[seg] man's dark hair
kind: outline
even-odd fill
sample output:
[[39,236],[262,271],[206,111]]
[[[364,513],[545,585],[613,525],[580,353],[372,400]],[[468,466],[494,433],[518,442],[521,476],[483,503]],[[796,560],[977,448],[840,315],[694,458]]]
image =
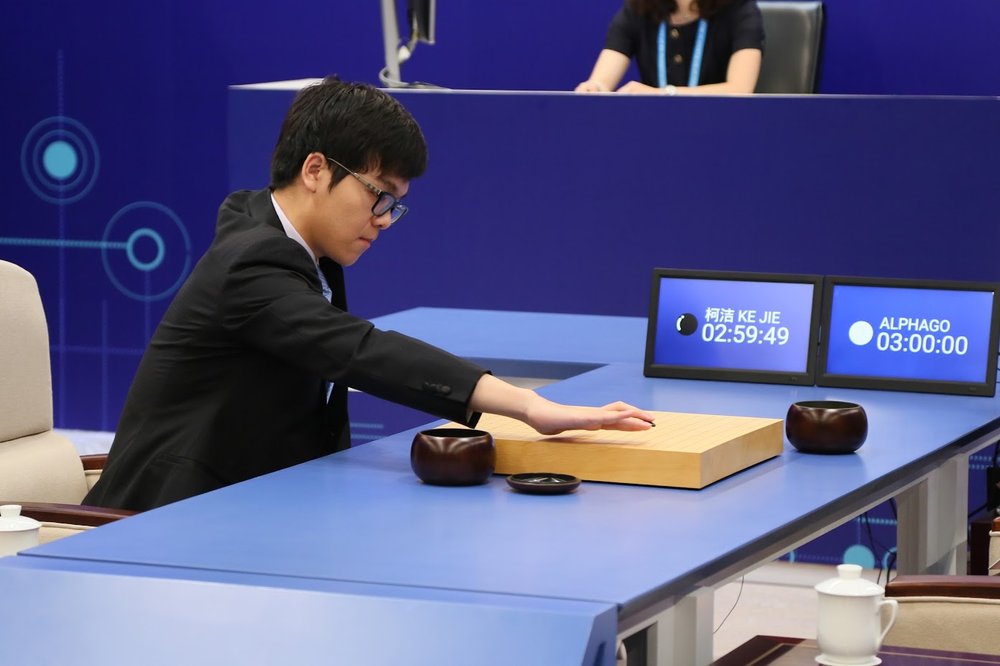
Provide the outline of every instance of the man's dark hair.
[[[656,22],[668,20],[669,16],[678,9],[677,0],[627,0],[628,5],[639,15]],[[710,18],[729,5],[734,4],[735,0],[696,0],[694,4],[702,18]]]
[[[426,170],[427,152],[425,139],[415,120],[399,102],[384,92],[367,84],[344,82],[335,77],[327,77],[323,81],[305,88],[296,96],[283,122],[271,163],[271,189],[280,189],[295,181],[307,156],[313,152],[320,152],[354,171],[364,172],[379,169],[384,174],[410,180],[421,175]],[[332,165],[334,172],[331,187],[348,174]]]

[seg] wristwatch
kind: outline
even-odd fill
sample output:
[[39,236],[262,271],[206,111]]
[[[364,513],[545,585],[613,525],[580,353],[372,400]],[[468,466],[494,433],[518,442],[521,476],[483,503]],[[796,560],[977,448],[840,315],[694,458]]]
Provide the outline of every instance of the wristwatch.
[[663,89],[665,95],[672,96],[677,95],[677,87],[671,84],[667,84]]

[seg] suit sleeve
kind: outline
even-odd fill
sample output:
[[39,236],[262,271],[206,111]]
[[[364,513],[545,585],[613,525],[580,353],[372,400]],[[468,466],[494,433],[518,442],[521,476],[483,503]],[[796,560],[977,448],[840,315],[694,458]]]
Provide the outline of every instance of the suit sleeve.
[[322,295],[314,267],[306,255],[292,244],[264,242],[252,248],[234,262],[224,285],[220,306],[224,328],[246,345],[269,353],[327,380],[449,419],[473,425],[479,415],[468,416],[468,404],[475,386],[486,370],[445,351],[399,333],[378,330],[369,322],[334,307]]

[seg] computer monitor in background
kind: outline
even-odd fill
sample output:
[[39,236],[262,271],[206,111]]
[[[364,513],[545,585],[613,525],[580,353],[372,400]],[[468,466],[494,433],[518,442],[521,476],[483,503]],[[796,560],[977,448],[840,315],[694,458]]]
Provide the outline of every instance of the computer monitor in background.
[[410,42],[421,41],[428,44],[435,44],[436,16],[436,0],[407,0],[407,15],[410,28]]
[[435,88],[439,86],[419,82],[409,83],[402,80],[400,68],[411,56],[419,42],[434,44],[436,37],[436,0],[406,0],[406,20],[409,34],[405,42],[402,41],[397,20],[397,0],[381,0],[384,45],[386,64],[379,75],[380,81],[388,87],[408,87]]

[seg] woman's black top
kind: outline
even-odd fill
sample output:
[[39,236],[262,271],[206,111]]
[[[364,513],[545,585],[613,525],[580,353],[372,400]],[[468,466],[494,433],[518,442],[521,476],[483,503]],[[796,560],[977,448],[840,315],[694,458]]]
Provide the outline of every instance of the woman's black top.
[[[755,0],[738,0],[709,19],[699,85],[725,82],[730,57],[736,51],[749,48],[763,51],[764,37],[762,17]],[[659,22],[641,17],[625,5],[615,16],[608,30],[605,47],[636,59],[642,83],[658,88],[657,62]],[[698,21],[679,26],[667,26],[667,83],[677,86],[687,86],[691,59],[696,39]]]

